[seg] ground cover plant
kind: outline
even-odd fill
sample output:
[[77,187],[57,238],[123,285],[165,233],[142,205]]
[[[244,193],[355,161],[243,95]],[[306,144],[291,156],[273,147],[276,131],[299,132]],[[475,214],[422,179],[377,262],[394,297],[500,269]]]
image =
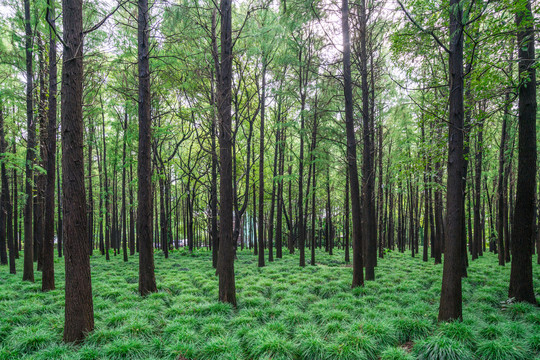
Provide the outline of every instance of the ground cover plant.
[[[132,261],[125,263],[114,257],[109,263],[102,257],[91,257],[96,330],[78,345],[62,343],[64,307],[64,265],[62,259],[56,259],[57,290],[41,293],[39,272],[35,283],[22,282],[3,268],[0,277],[0,359],[191,359],[196,360],[229,359],[314,359],[540,359],[540,310],[528,304],[507,302],[507,283],[510,267],[498,267],[495,255],[487,254],[470,264],[468,277],[464,279],[464,322],[437,323],[442,267],[398,252],[389,252],[379,261],[376,282],[366,282],[365,287],[350,289],[351,268],[344,261],[340,250],[332,256],[320,251],[317,266],[297,267],[297,256],[288,254],[263,268],[257,268],[257,258],[248,252],[238,252],[236,264],[238,309],[217,301],[217,279],[208,251],[172,251],[168,260],[157,252],[156,271],[158,291],[143,298],[137,294],[137,263]],[[540,278],[540,266],[534,265],[534,277]]]

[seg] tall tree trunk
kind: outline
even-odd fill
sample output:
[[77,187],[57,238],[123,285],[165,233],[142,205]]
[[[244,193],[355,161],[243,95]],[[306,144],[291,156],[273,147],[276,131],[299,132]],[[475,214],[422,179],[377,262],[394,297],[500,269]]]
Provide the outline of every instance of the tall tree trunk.
[[90,254],[91,255],[93,254],[94,242],[94,202],[93,198],[92,169],[93,158],[92,157],[93,144],[95,135],[95,131],[92,117],[89,120],[88,148],[88,235],[87,235]]
[[233,228],[233,208],[232,167],[232,155],[231,151],[232,143],[231,118],[231,94],[232,72],[232,7],[231,0],[220,0],[221,24],[221,64],[218,85],[218,106],[220,121],[219,137],[220,153],[220,245],[217,270],[219,277],[219,301],[229,303],[236,308],[236,296],[234,267],[235,247],[232,236]]
[[[45,222],[43,249],[43,262],[42,291],[46,291],[55,289],[54,269],[54,233],[55,211],[55,191],[56,151],[56,145],[57,87],[56,42],[56,36],[53,29],[50,29],[49,66],[49,96],[48,115],[47,158],[45,198]],[[55,5],[54,0],[49,0],[47,12],[50,24],[55,28]]]
[[127,227],[126,188],[127,184],[126,183],[126,147],[128,126],[128,122],[127,105],[126,107],[125,120],[123,128],[123,137],[122,160],[122,207],[121,211],[122,229],[122,239],[123,259],[124,263],[128,261],[128,250],[127,252],[128,244]]
[[63,250],[64,246],[63,241],[63,197],[61,191],[60,170],[61,166],[59,161],[61,156],[60,149],[58,149],[59,155],[57,155],[57,161],[56,165],[57,175],[57,192],[58,198],[57,215],[58,219],[57,226],[57,234],[58,242],[57,247],[58,257],[61,258],[63,254]]
[[33,199],[33,167],[35,156],[35,124],[33,110],[33,55],[32,51],[33,35],[31,25],[30,4],[30,0],[24,0],[25,22],[25,45],[26,67],[26,100],[27,122],[27,144],[25,174],[25,187],[26,197],[24,209],[24,257],[23,280],[34,282],[33,257],[33,242],[32,221]]
[[214,76],[217,78],[220,71],[217,46],[217,38],[216,33],[217,23],[216,19],[217,15],[217,11],[215,8],[212,12],[212,34],[212,47],[214,59],[214,66],[215,72],[212,72],[211,91],[212,112],[211,135],[212,166],[211,173],[211,198],[210,202],[211,210],[211,230],[212,252],[212,266],[217,269],[219,245],[219,232],[217,223],[218,217],[217,199],[218,195],[217,188],[217,179],[218,159],[216,143],[216,126],[218,121],[216,111],[216,93]]
[[63,54],[62,85],[63,90],[61,107],[62,121],[62,144],[63,154],[62,158],[63,176],[64,219],[63,230],[65,242],[65,310],[64,341],[70,342],[80,341],[90,332],[94,329],[94,319],[89,254],[87,242],[87,226],[85,184],[84,180],[83,125],[82,100],[83,94],[83,31],[82,0],[63,0],[63,36],[65,45]]
[[284,126],[280,122],[280,137],[278,149],[279,150],[278,171],[278,183],[277,200],[276,241],[276,258],[282,258],[282,250],[283,246],[282,241],[282,226],[283,208],[284,204],[283,199],[283,189],[284,185],[283,181],[284,165],[284,158],[286,135],[286,130]]
[[[6,226],[7,209],[9,205],[9,191],[7,181],[7,175],[5,175],[5,156],[3,155],[6,151],[4,132],[4,128],[3,107],[2,100],[0,97],[0,152],[2,185],[0,197],[0,265],[8,265],[8,256],[6,246],[10,251],[10,256],[12,252],[10,242],[6,240]],[[9,223],[7,227],[11,227]]]
[[294,229],[293,219],[292,196],[292,183],[291,179],[292,171],[292,165],[293,164],[289,163],[288,171],[289,179],[288,186],[288,204],[289,222],[288,220],[289,228],[288,245],[289,253],[292,254],[294,253],[294,233],[293,229]]
[[[16,270],[15,261],[18,250],[18,246],[13,233],[13,217],[12,213],[13,209],[11,203],[10,197],[9,182],[4,161],[3,160],[1,165],[2,189],[2,200],[1,204],[2,208],[2,212],[6,214],[6,223],[5,225],[7,233],[7,243],[9,251],[9,266],[11,274],[16,274]],[[7,152],[7,142],[5,141],[4,124],[1,103],[0,106],[0,148],[0,154],[3,154]]]
[[104,175],[104,194],[105,192],[104,200],[105,206],[104,210],[105,212],[104,216],[105,238],[105,252],[106,260],[110,260],[109,252],[111,240],[110,218],[109,189],[109,184],[107,166],[106,140],[105,123],[103,104],[102,98],[100,97],[102,120],[102,129],[103,151],[103,155],[102,164]]
[[258,224],[258,239],[259,243],[258,264],[259,267],[265,267],[264,252],[264,177],[264,134],[265,108],[266,86],[266,60],[263,55],[262,74],[262,92],[260,101],[261,101],[260,132],[259,155],[259,202],[258,215],[259,219]]
[[525,6],[517,11],[516,16],[519,64],[519,77],[520,81],[519,88],[518,119],[519,123],[518,162],[518,171],[516,193],[516,203],[512,227],[512,252],[509,297],[514,298],[518,301],[522,301],[537,304],[534,292],[531,255],[534,235],[534,212],[535,208],[537,147],[536,142],[536,114],[537,110],[536,91],[536,80],[534,34],[533,17],[530,0],[523,1]]
[[16,274],[15,259],[15,247],[17,246],[13,238],[12,217],[12,210],[10,196],[8,177],[3,154],[7,152],[7,144],[5,140],[4,129],[4,123],[2,103],[0,98],[0,140],[1,172],[2,188],[1,186],[0,204],[1,208],[0,219],[0,239],[1,253],[2,260],[6,261],[1,263],[3,264],[7,263],[6,244],[9,250],[9,266],[11,274]]
[[[423,256],[422,261],[427,262],[428,260],[429,234],[429,223],[430,219],[429,202],[430,199],[429,194],[429,188],[428,182],[430,170],[428,158],[429,157],[426,153],[424,156],[425,165],[424,182],[424,223],[423,230],[424,228],[423,241]],[[422,141],[426,147],[425,130],[425,124],[423,120],[421,127]]]
[[[45,63],[44,48],[43,42],[40,35],[38,36],[39,84],[40,89],[39,94],[38,114],[39,126],[39,160],[41,167],[46,169],[47,157],[46,149],[47,139],[47,99],[46,76],[47,72]],[[41,272],[43,264],[43,254],[42,250],[43,246],[44,210],[44,195],[46,183],[46,176],[39,172],[35,174],[35,188],[34,211],[34,261],[37,261],[37,270]]]
[[350,262],[350,256],[349,252],[350,244],[350,236],[349,229],[350,231],[349,212],[350,207],[349,202],[349,171],[346,171],[346,175],[345,198],[345,205],[344,209],[345,215],[344,230],[345,244],[344,242],[345,254],[345,262],[348,263]]
[[450,76],[449,141],[447,188],[447,240],[445,246],[445,252],[442,287],[438,319],[439,321],[462,320],[462,245],[463,199],[464,160],[463,155],[463,122],[464,117],[463,92],[463,44],[462,11],[457,0],[450,0],[450,25],[449,32],[451,37],[450,42],[449,68]]
[[[12,195],[13,201],[13,231],[15,250],[14,248],[15,254],[15,258],[19,260],[19,252],[21,248],[20,238],[20,234],[18,230],[19,217],[18,212],[18,187],[17,180],[18,182],[17,172],[15,168],[13,170],[13,197]],[[13,144],[13,154],[16,154],[16,146],[14,141]]]
[[276,129],[276,140],[274,152],[273,171],[272,183],[271,202],[269,218],[268,235],[269,262],[273,262],[274,260],[273,250],[274,246],[273,242],[274,228],[274,218],[276,190],[276,179],[278,163],[278,158],[279,148],[278,150],[279,143],[280,133],[279,129]]
[[375,268],[377,259],[376,246],[376,225],[374,199],[373,146],[373,128],[371,124],[369,112],[368,60],[366,47],[367,37],[367,27],[366,0],[361,0],[359,20],[360,22],[360,50],[361,72],[362,102],[363,146],[362,177],[363,201],[362,222],[362,238],[365,243],[366,254],[365,258],[366,280],[375,280]]
[[355,131],[354,130],[353,105],[352,86],[350,58],[351,49],[350,44],[349,21],[349,9],[348,0],[342,0],[342,19],[341,17],[344,49],[343,52],[343,66],[344,86],[345,108],[346,133],[347,141],[347,158],[352,209],[353,243],[353,272],[352,287],[364,286],[364,281],[362,251],[361,209],[357,162]]
[[[134,206],[133,187],[130,181],[129,188],[130,205],[129,210],[130,215],[129,228],[130,228],[129,233],[129,246],[130,254],[132,257],[135,253],[135,221]],[[130,160],[130,180],[134,179],[133,178],[132,164]]]
[[151,136],[152,128],[150,88],[149,43],[149,15],[148,0],[138,0],[138,69],[139,91],[138,105],[139,127],[138,166],[138,205],[137,228],[137,241],[139,245],[139,291],[142,296],[157,291],[154,269],[154,261],[152,244],[153,230],[153,197],[151,177],[152,172],[151,155]]
[[483,145],[483,120],[478,125],[478,135],[476,144],[475,169],[475,185],[474,218],[474,234],[471,258],[474,260],[478,258],[479,252],[481,250],[482,236],[481,219],[480,215],[481,205],[481,185]]

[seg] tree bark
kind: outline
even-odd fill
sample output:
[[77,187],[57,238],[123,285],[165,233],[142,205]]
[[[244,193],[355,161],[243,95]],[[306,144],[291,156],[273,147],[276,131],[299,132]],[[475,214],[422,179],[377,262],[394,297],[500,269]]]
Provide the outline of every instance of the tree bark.
[[[45,227],[43,249],[43,262],[42,291],[46,291],[55,289],[54,269],[54,234],[55,212],[55,187],[56,157],[57,93],[56,36],[53,29],[50,29],[49,68],[49,91],[47,153],[47,169],[45,195]],[[49,21],[52,27],[55,28],[55,5],[54,0],[48,0],[48,11]]]
[[367,54],[366,46],[367,38],[367,24],[366,1],[362,0],[360,8],[360,51],[362,95],[363,145],[362,178],[363,205],[362,218],[362,238],[365,243],[366,254],[365,258],[366,280],[375,280],[375,268],[377,259],[376,246],[376,225],[374,199],[374,179],[373,156],[373,127],[370,120],[369,111],[369,94]]
[[536,91],[536,78],[533,15],[530,1],[526,0],[524,8],[517,11],[516,16],[519,65],[519,77],[520,81],[518,89],[519,94],[518,111],[519,133],[518,152],[518,169],[515,211],[512,220],[512,251],[509,297],[522,301],[537,304],[534,293],[532,267],[532,250],[534,235],[534,221],[536,186],[536,166],[537,156],[536,133],[536,114],[537,110]]
[[148,0],[138,0],[138,69],[139,91],[138,105],[139,127],[138,164],[138,205],[137,228],[137,239],[139,246],[139,291],[142,296],[157,291],[154,269],[154,261],[152,244],[153,230],[153,196],[151,178],[152,171],[151,156],[151,134],[152,128],[150,88],[149,43],[149,17]]
[[343,68],[344,86],[345,108],[346,133],[347,143],[347,158],[349,178],[349,182],[352,210],[353,244],[353,272],[352,287],[364,286],[364,281],[362,251],[361,209],[357,162],[355,131],[354,130],[353,105],[352,86],[350,56],[351,52],[349,26],[349,9],[348,0],[342,0],[342,19],[341,17],[344,49],[343,52]]
[[439,321],[462,320],[462,245],[463,199],[463,179],[464,175],[463,140],[464,111],[463,98],[463,43],[462,12],[458,0],[450,0],[450,45],[449,66],[450,76],[449,121],[447,195],[447,239],[445,247],[445,252],[442,287],[438,319]]
[[264,250],[264,233],[265,235],[264,226],[264,135],[265,113],[266,82],[266,61],[263,56],[262,73],[262,87],[261,100],[260,134],[259,151],[259,202],[258,215],[259,219],[258,224],[258,240],[259,244],[258,261],[258,267],[265,267]]
[[62,121],[62,147],[63,151],[62,162],[63,170],[62,174],[64,207],[64,216],[63,233],[65,253],[65,311],[64,342],[80,342],[86,335],[94,329],[94,319],[89,254],[87,242],[87,231],[86,202],[84,172],[82,99],[83,93],[83,27],[82,0],[63,0],[63,36],[65,45],[63,55],[62,80],[62,101],[61,105]]
[[220,0],[221,24],[221,63],[218,87],[218,108],[220,120],[219,138],[220,152],[220,245],[218,257],[217,271],[219,275],[219,301],[229,303],[236,308],[236,296],[234,266],[235,246],[233,242],[233,208],[232,167],[232,155],[231,151],[232,143],[231,120],[231,94],[232,72],[232,7],[231,0]]
[[35,124],[33,110],[33,55],[32,51],[33,35],[31,25],[30,4],[30,0],[24,0],[25,24],[25,45],[26,67],[26,101],[27,123],[27,144],[25,174],[25,188],[26,196],[24,210],[24,256],[23,281],[29,281],[34,282],[33,258],[33,233],[32,224],[33,202],[33,166],[35,158]]

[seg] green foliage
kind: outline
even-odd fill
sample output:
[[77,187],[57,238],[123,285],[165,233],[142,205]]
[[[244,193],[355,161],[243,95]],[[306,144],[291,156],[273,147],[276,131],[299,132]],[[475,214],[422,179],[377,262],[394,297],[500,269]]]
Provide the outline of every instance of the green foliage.
[[523,343],[507,337],[503,337],[496,340],[491,340],[480,343],[476,353],[479,360],[523,360],[530,359],[531,355],[527,348]]
[[437,336],[422,340],[415,344],[413,349],[417,355],[419,360],[470,360],[474,359],[472,352],[461,343],[455,340],[445,336]]

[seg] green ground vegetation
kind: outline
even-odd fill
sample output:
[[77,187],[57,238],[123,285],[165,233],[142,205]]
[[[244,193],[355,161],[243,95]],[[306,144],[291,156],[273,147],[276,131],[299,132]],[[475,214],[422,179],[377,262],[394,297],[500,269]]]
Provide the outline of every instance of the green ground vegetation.
[[[450,359],[523,360],[540,359],[540,310],[528,304],[507,302],[507,292],[510,266],[500,267],[494,254],[487,254],[471,263],[463,283],[464,321],[437,325],[442,266],[396,252],[388,252],[376,269],[377,279],[360,288],[350,289],[352,269],[344,263],[341,251],[332,256],[318,251],[318,266],[297,267],[297,256],[288,254],[263,268],[257,268],[256,257],[246,251],[239,253],[235,264],[239,305],[237,310],[217,301],[217,278],[211,264],[211,253],[197,250],[192,254],[174,250],[168,260],[156,253],[156,273],[158,292],[141,299],[138,293],[137,261],[122,262],[121,255],[108,262],[102,257],[94,256],[91,261],[96,329],[79,345],[69,345],[62,342],[64,308],[64,267],[62,259],[56,259],[57,291],[42,293],[39,272],[35,283],[22,282],[19,275],[9,275],[7,267],[0,268],[0,359],[178,359],[211,360],[271,359],[275,360]],[[534,279],[540,279],[540,266],[534,264]],[[540,293],[540,283],[536,281],[536,294]]]

